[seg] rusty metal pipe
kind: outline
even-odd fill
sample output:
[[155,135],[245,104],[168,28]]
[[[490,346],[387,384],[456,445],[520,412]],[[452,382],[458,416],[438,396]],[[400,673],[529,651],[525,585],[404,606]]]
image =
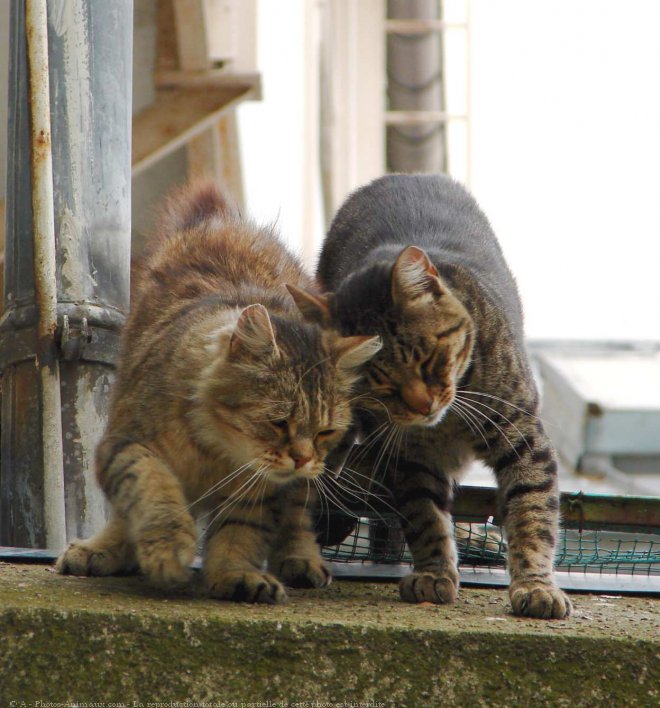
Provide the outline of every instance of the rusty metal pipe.
[[36,365],[39,370],[43,411],[42,426],[44,484],[44,518],[47,547],[60,550],[66,543],[63,450],[61,412],[60,375],[56,337],[57,323],[57,289],[52,160],[48,45],[47,12],[47,0],[26,0],[26,26],[28,61],[32,189],[34,266],[35,293],[38,312],[36,354]]
[[104,525],[107,509],[93,469],[94,449],[107,420],[108,398],[119,346],[119,334],[129,303],[131,140],[132,0],[29,0],[12,0],[8,116],[7,235],[3,311],[0,321],[0,356],[2,424],[0,431],[0,545],[60,550],[69,539],[90,537]]

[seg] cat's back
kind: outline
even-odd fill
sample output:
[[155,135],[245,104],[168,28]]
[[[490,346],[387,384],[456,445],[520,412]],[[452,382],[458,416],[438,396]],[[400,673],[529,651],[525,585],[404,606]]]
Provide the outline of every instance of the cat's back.
[[116,390],[119,396],[132,393],[139,380],[148,388],[150,380],[159,379],[158,389],[166,390],[169,382],[176,386],[183,369],[196,367],[206,356],[200,335],[234,319],[238,311],[252,304],[263,304],[271,315],[287,317],[299,313],[285,288],[285,282],[309,289],[312,281],[304,272],[298,259],[289,252],[272,229],[261,227],[242,217],[237,209],[213,183],[205,181],[191,184],[171,193],[160,211],[157,226],[135,271],[130,314],[123,332],[120,374]]
[[213,183],[204,181],[181,188],[170,195],[161,210],[156,230],[136,268],[128,327],[133,337],[139,337],[150,329],[158,330],[192,310],[202,311],[208,306],[242,307],[259,302],[276,313],[293,308],[284,284],[291,283],[307,288],[312,286],[311,279],[304,273],[301,262],[286,248],[272,228],[259,226],[241,216],[237,208],[230,203]]
[[138,271],[135,291],[138,297],[145,293],[161,307],[167,303],[175,306],[180,303],[223,293],[228,303],[239,306],[253,303],[257,290],[263,294],[272,289],[285,296],[283,283],[287,282],[307,286],[309,282],[300,262],[284,245],[272,228],[259,226],[240,215],[239,211],[212,182],[201,182],[183,188],[172,193],[161,210],[157,228],[149,244],[141,266]]
[[376,262],[392,263],[405,246],[414,245],[424,249],[441,273],[452,270],[508,315],[519,330],[522,326],[522,315],[516,283],[505,260],[500,246],[487,218],[472,195],[462,186],[446,175],[436,174],[391,174],[375,180],[350,195],[333,220],[319,261],[318,276],[324,288],[336,291],[349,275]]
[[437,174],[392,174],[378,179],[354,192],[339,210],[331,225],[321,256],[319,274],[323,282],[333,287],[360,263],[364,263],[376,249],[390,247],[395,252],[408,245],[416,245],[425,249],[442,251],[448,261],[478,267],[487,259],[491,266],[503,261],[500,248],[487,219],[470,193],[448,176]]

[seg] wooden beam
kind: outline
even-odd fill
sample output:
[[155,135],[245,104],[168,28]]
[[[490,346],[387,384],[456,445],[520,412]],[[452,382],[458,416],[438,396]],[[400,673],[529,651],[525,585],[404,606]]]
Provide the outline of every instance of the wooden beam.
[[190,178],[203,177],[211,177],[231,194],[238,205],[242,206],[244,202],[242,175],[238,145],[238,128],[235,110],[232,110],[221,115],[216,125],[205,131],[189,143],[187,148],[188,174]]
[[238,85],[243,86],[248,84],[253,86],[254,91],[250,98],[257,100],[261,98],[261,78],[259,73],[253,72],[236,74],[230,73],[224,68],[212,68],[204,71],[192,70],[159,70],[154,73],[154,80],[157,88],[202,87],[216,88],[220,86],[232,87]]
[[208,9],[205,0],[173,0],[173,5],[178,51],[179,67],[186,70],[204,70],[211,66],[207,28]]
[[217,122],[209,128],[191,140],[187,146],[188,178],[195,179],[201,177],[210,177],[218,184],[222,183],[220,136]]
[[244,203],[243,177],[240,156],[238,126],[236,111],[232,111],[221,116],[217,128],[219,155],[219,162],[221,169],[220,180],[230,192],[239,206],[243,207]]
[[133,117],[133,176],[139,174],[162,158],[188,143],[205,131],[216,126],[221,116],[233,110],[241,101],[251,98],[255,89],[253,85],[236,86],[232,87],[218,87],[213,90],[198,88],[161,89],[157,91],[155,102]]
[[[579,492],[561,492],[560,499],[561,527],[584,530],[622,531],[632,533],[642,533],[657,534],[660,529],[660,498],[646,496],[596,495]],[[462,486],[457,489],[452,511],[453,518],[458,522],[485,523],[493,516],[495,526],[502,522],[498,517],[497,489],[490,487]],[[362,499],[347,502],[347,507],[358,516],[370,518],[389,517],[395,518],[391,507],[382,500],[371,497],[368,508]]]

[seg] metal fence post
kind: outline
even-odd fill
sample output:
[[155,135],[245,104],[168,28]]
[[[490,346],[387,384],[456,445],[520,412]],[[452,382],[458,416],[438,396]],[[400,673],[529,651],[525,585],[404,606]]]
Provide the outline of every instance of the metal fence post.
[[0,322],[0,367],[2,371],[2,429],[0,463],[0,545],[43,547],[64,542],[57,528],[58,514],[67,540],[90,535],[104,523],[105,505],[93,475],[93,450],[106,422],[109,389],[118,348],[118,333],[129,305],[130,235],[132,39],[133,0],[114,0],[108,3],[91,0],[51,0],[47,3],[53,194],[56,262],[54,287],[56,324],[48,345],[54,353],[60,376],[63,475],[65,518],[52,492],[53,463],[44,461],[44,426],[53,425],[38,365],[44,332],[34,273],[45,278],[37,244],[38,233],[33,220],[33,191],[30,173],[30,128],[31,89],[28,84],[25,2],[12,1],[6,262],[5,269],[4,313]]

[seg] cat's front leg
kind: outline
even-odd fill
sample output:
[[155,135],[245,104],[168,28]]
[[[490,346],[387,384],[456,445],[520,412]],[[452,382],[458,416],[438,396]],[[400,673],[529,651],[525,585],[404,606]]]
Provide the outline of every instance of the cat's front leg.
[[409,602],[428,602],[448,604],[456,601],[459,584],[459,576],[457,566],[457,554],[451,515],[452,489],[450,481],[440,472],[415,463],[403,462],[399,467],[405,470],[405,477],[396,485],[394,495],[397,508],[402,517],[401,522],[403,531],[414,562],[413,573],[403,578],[400,584],[400,595],[403,600]]
[[571,614],[572,608],[569,598],[557,585],[554,577],[553,564],[559,527],[559,498],[557,480],[557,463],[554,452],[540,422],[523,425],[522,435],[517,442],[499,442],[485,459],[492,465],[497,478],[499,502],[508,546],[508,567],[511,578],[509,593],[514,614],[538,618],[563,618]]
[[190,576],[190,565],[194,559],[197,537],[195,522],[188,510],[181,484],[165,461],[144,445],[130,441],[108,437],[97,448],[97,471],[100,484],[112,504],[115,515],[122,520],[131,549],[142,572],[153,585],[163,588],[174,587],[186,583]]
[[260,500],[247,498],[216,519],[209,528],[204,560],[204,575],[207,592],[212,598],[241,602],[273,604],[286,601],[285,588],[276,577],[263,569],[267,556],[275,535],[275,520],[270,506],[275,504],[277,495],[264,493]]
[[268,568],[289,587],[318,588],[328,586],[332,580],[329,568],[322,558],[319,545],[316,540],[316,533],[313,528],[311,509],[316,502],[316,493],[304,483],[292,485],[284,491],[280,500],[278,532],[269,557]]

